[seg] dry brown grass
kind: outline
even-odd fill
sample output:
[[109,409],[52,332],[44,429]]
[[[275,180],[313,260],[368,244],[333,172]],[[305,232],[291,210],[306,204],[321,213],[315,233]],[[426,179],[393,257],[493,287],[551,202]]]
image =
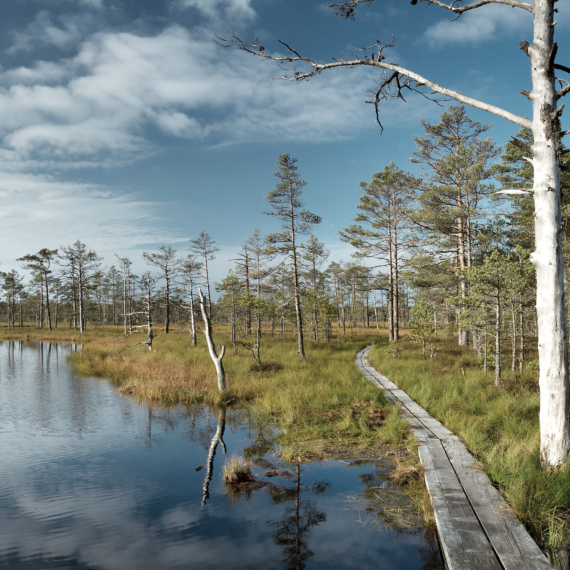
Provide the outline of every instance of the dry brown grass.
[[234,454],[227,459],[223,467],[222,477],[226,484],[236,485],[237,484],[256,481],[255,480],[252,474],[252,466],[242,457]]

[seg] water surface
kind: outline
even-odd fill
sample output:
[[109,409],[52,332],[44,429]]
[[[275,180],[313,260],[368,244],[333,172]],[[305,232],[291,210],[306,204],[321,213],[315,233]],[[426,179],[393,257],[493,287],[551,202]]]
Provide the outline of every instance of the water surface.
[[[375,461],[333,461],[296,466],[282,463],[271,448],[271,429],[257,425],[245,410],[227,410],[224,440],[228,454],[246,455],[254,464],[255,476],[264,486],[239,493],[225,487],[220,475],[225,458],[220,444],[209,468],[208,457],[221,415],[204,407],[149,407],[120,394],[105,380],[78,378],[66,361],[66,355],[77,348],[64,344],[0,342],[0,568],[170,569],[185,568],[341,569],[348,568],[443,569],[435,541],[426,536],[421,526],[408,526],[398,513],[410,507],[386,479],[387,463]],[[265,473],[279,471],[273,478]]]

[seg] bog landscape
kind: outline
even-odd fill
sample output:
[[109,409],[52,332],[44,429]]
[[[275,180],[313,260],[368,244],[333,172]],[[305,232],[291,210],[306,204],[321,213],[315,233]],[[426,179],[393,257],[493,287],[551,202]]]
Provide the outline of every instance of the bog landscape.
[[[570,10],[558,0],[397,1],[349,0],[326,4],[253,0],[190,0],[130,3],[87,0],[44,8],[10,9],[0,77],[0,109],[5,110],[0,153],[4,232],[0,272],[0,477],[0,568],[244,568],[567,569],[570,564],[570,386],[568,360],[570,225],[570,153],[565,144],[563,99],[570,91],[570,58],[563,60]],[[392,31],[406,39],[400,51]]]

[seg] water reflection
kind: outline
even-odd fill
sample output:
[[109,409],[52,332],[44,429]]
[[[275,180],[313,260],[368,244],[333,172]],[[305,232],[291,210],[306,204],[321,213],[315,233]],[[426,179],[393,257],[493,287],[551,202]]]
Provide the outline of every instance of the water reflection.
[[208,455],[206,467],[207,469],[206,475],[203,486],[202,506],[205,505],[209,497],[209,487],[213,474],[214,459],[218,445],[221,443],[224,455],[226,455],[227,451],[226,445],[223,440],[226,422],[226,416],[227,410],[225,406],[218,410],[218,422],[216,431],[212,439]]
[[[76,348],[68,345],[0,342],[0,446],[3,453],[0,469],[0,568],[164,569],[205,567],[230,569],[235,568],[384,568],[423,569],[429,560],[424,537],[417,529],[405,531],[356,524],[353,508],[347,508],[347,497],[361,495],[367,484],[358,478],[382,469],[374,464],[348,465],[337,461],[291,468],[279,463],[271,447],[272,433],[245,410],[146,406],[119,394],[111,384],[103,380],[77,378],[66,362],[66,356]],[[259,485],[248,490],[248,499],[231,508],[220,476],[223,456],[215,450],[221,446],[229,452],[247,456],[254,464]],[[327,480],[330,486],[312,483]]]
[[[314,501],[308,500],[301,501],[301,466],[297,464],[296,486],[291,498],[290,489],[286,489],[284,493],[272,492],[271,497],[274,502],[294,500],[294,506],[289,506],[279,522],[273,523],[277,530],[273,534],[273,541],[283,548],[285,567],[294,570],[301,570],[307,567],[305,562],[316,554],[309,547],[308,539],[309,530],[317,525],[326,521],[326,514],[318,510]],[[322,492],[327,487],[318,487],[317,492]]]

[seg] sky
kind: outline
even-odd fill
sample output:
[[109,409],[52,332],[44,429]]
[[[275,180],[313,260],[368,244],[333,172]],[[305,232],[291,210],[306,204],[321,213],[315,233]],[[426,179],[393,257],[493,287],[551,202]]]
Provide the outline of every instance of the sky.
[[[382,135],[372,107],[364,101],[380,75],[371,68],[335,70],[299,84],[280,80],[279,64],[218,46],[215,36],[233,33],[246,40],[260,39],[269,54],[283,54],[282,39],[299,52],[321,62],[346,57],[351,48],[396,40],[385,60],[413,70],[436,82],[525,117],[531,114],[531,105],[518,91],[531,88],[529,61],[518,45],[521,40],[532,42],[532,16],[527,11],[494,4],[468,12],[453,22],[449,12],[433,6],[411,5],[408,0],[379,0],[359,7],[354,21],[340,19],[320,0],[21,0],[3,3],[0,32],[0,271],[22,270],[17,258],[45,247],[55,249],[80,240],[104,258],[104,268],[118,263],[115,254],[132,259],[135,273],[147,270],[141,254],[167,244],[187,256],[189,240],[206,230],[220,249],[212,268],[213,280],[220,280],[255,227],[264,234],[278,229],[275,220],[263,214],[266,194],[275,187],[278,155],[285,152],[298,159],[299,174],[308,183],[303,192],[307,209],[323,218],[315,233],[331,252],[331,259],[348,261],[352,249],[338,240],[338,231],[352,223],[360,195],[360,184],[393,160],[402,169],[422,174],[409,160],[416,147],[412,137],[423,135],[420,119],[435,123],[445,109],[419,96],[381,103]],[[570,2],[557,3],[558,62],[570,66]],[[502,146],[519,130],[516,125],[484,112],[468,109],[470,117],[494,125],[488,134]]]

